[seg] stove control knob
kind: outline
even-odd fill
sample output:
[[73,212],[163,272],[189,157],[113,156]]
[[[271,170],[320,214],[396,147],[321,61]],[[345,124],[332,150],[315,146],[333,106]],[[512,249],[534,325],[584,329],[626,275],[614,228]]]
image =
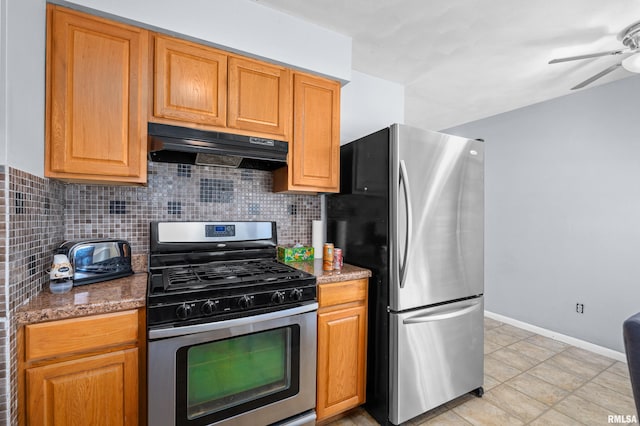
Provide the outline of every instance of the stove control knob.
[[293,289],[290,294],[291,299],[295,301],[299,301],[301,300],[303,295],[303,291],[300,289]]
[[276,304],[280,304],[284,302],[285,300],[285,293],[281,291],[278,291],[274,292],[271,298],[271,301]]
[[253,301],[249,296],[245,295],[238,299],[238,306],[242,309],[246,309],[252,306],[253,305]]
[[176,310],[176,314],[179,319],[184,320],[188,318],[191,314],[191,307],[187,304],[183,304],[179,306],[178,306]]
[[205,315],[211,315],[215,312],[217,308],[215,302],[211,301],[212,300],[207,300],[201,307],[201,312]]

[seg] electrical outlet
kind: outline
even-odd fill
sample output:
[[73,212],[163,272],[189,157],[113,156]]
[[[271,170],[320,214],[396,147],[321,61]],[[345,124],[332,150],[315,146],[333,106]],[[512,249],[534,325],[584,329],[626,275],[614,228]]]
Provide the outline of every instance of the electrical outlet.
[[582,314],[584,313],[584,304],[580,303],[576,303],[576,312]]

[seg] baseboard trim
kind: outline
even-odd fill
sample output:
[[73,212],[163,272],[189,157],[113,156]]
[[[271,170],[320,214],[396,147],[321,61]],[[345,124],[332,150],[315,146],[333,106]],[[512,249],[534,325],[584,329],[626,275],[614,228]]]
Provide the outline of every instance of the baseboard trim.
[[626,363],[626,355],[623,353],[582,340],[540,327],[505,316],[488,311],[485,310],[485,316],[491,319],[504,323],[556,340],[593,352],[600,355],[614,359],[618,361]]

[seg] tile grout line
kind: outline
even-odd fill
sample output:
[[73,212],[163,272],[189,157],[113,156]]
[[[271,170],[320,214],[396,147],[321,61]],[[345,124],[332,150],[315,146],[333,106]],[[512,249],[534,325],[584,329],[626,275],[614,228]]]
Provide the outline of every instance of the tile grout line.
[[[604,368],[600,369],[600,367],[594,366],[600,370],[595,376],[588,378],[576,374],[572,371],[566,373],[581,379],[587,380],[575,389],[571,390],[560,388],[556,385],[542,378],[535,376],[538,379],[548,384],[568,392],[569,393],[551,405],[549,405],[537,399],[525,394],[522,394],[536,401],[541,403],[548,407],[548,408],[535,418],[529,422],[524,424],[529,424],[539,418],[552,409],[561,414],[566,416],[583,425],[584,423],[570,415],[556,409],[557,406],[571,396],[582,399],[603,409],[613,411],[610,407],[606,407],[599,403],[590,401],[583,398],[576,394],[577,391],[583,388],[590,383],[596,378],[616,364],[617,360],[611,358],[611,364]],[[565,353],[569,349],[576,346],[564,344],[568,346],[557,352],[550,348],[538,345],[535,342],[527,341],[530,337],[537,335],[534,332],[531,336],[525,337],[506,346],[498,344],[494,341],[500,348],[486,355],[489,355],[502,349],[509,349],[533,360],[534,359],[510,347],[523,341],[543,349],[553,352],[553,355],[538,363],[517,375],[512,377],[506,381],[502,382],[498,380],[495,377],[488,375],[501,384],[508,386],[518,392],[522,393],[507,383],[510,380],[529,372],[532,369],[550,360],[558,355]],[[572,356],[569,352],[564,355],[578,362],[585,361]],[[601,385],[604,387],[622,396],[627,396],[615,389],[613,389],[607,386]],[[511,367],[519,370],[520,369],[507,362],[504,363]],[[518,337],[506,331],[502,333],[515,337]],[[616,374],[618,377],[627,378],[612,371],[611,374]],[[499,325],[489,329],[494,330],[503,326]],[[609,358],[602,355],[594,354],[607,358]],[[514,417],[518,417],[515,413]],[[582,349],[577,347],[575,348]]]

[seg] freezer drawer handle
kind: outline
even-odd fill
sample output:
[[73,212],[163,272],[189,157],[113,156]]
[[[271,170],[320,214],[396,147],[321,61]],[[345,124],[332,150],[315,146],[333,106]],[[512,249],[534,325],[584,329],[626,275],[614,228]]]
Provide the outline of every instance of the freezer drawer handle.
[[410,191],[405,161],[401,159],[400,164],[400,183],[402,183],[405,195],[406,209],[406,224],[407,222],[404,254],[404,258],[400,270],[400,288],[404,288],[407,269],[408,259],[410,254],[410,250],[412,233],[412,211]]
[[473,302],[473,303],[462,308],[457,308],[449,310],[443,312],[439,312],[432,314],[428,314],[404,319],[403,324],[413,324],[444,320],[462,316],[476,309],[480,306],[480,302]]

